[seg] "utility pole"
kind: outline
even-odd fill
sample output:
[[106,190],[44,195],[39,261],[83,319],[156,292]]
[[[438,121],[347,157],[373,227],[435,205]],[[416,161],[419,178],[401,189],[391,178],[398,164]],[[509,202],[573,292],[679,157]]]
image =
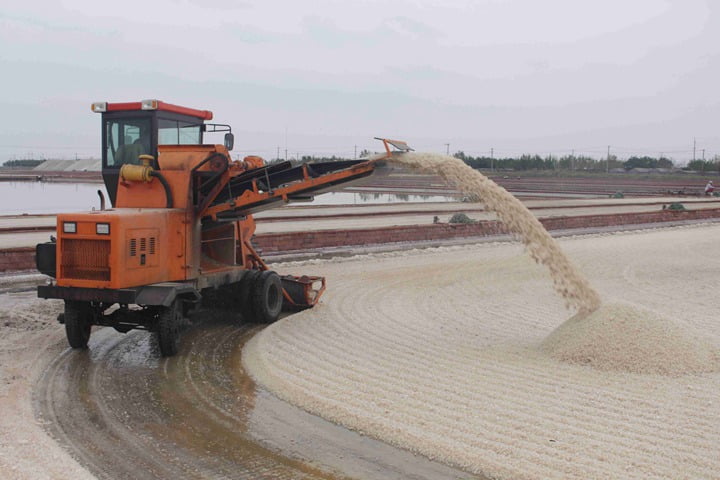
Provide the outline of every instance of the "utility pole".
[[285,161],[287,161],[287,153],[288,151],[286,147],[285,152]]
[[277,146],[277,150],[276,159],[280,160],[280,148],[281,147]]
[[571,159],[571,171],[574,171],[575,153],[575,150],[573,149],[572,148]]
[[702,160],[705,161],[705,149],[702,149]]
[[495,170],[494,169],[494,148],[491,147],[490,155],[491,161],[491,171]]
[[446,146],[446,153],[449,157],[449,148],[450,144],[448,143],[443,144]]
[[609,169],[610,153],[610,145],[608,145],[607,152],[606,170],[606,173],[609,173]]
[[354,159],[357,159],[357,145],[355,145],[354,148]]
[[693,161],[697,160],[696,159],[696,139],[694,136],[693,143]]

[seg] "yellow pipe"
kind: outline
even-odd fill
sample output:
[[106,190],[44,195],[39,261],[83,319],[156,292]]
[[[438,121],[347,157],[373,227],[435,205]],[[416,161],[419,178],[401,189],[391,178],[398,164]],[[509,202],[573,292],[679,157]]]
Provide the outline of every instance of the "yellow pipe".
[[126,181],[149,182],[152,180],[151,175],[154,169],[149,165],[154,159],[154,157],[150,155],[141,155],[138,157],[143,163],[143,165],[136,165],[126,164],[121,167],[120,174],[121,178]]

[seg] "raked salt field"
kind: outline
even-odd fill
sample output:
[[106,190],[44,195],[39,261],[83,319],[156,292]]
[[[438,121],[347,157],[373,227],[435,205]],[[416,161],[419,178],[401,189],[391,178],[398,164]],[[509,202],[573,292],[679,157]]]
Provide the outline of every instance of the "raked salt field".
[[[426,252],[391,257],[379,273],[360,261],[344,265],[341,285],[354,293],[349,306],[341,300],[293,322],[284,322],[263,331],[250,342],[243,356],[247,370],[262,384],[290,402],[326,418],[439,461],[494,478],[571,478],[668,475],[690,454],[674,443],[683,436],[707,436],[711,431],[692,431],[695,423],[681,424],[683,435],[657,433],[658,425],[648,425],[648,412],[641,409],[635,419],[623,419],[631,405],[647,406],[639,400],[641,380],[628,384],[625,376],[635,374],[675,377],[716,373],[720,364],[719,345],[696,331],[695,318],[683,319],[644,307],[644,298],[628,294],[630,289],[606,297],[614,300],[601,305],[601,296],[526,207],[496,183],[453,157],[434,154],[407,154],[391,161],[441,176],[466,195],[481,200],[522,242],[531,259],[547,268],[549,282],[575,315],[563,322],[564,312],[547,299],[538,272],[531,269],[513,247],[498,247],[488,262],[481,247],[456,250],[448,255]],[[718,451],[713,461],[701,465],[694,457],[687,466],[698,477],[712,474]],[[612,258],[603,258],[595,264],[605,269],[630,249],[626,246]],[[700,458],[712,457],[718,443],[712,442]],[[558,322],[544,337],[531,337]],[[657,401],[658,391],[652,391],[645,400]],[[594,283],[600,268],[589,269],[586,261]],[[629,261],[614,266],[623,272]],[[647,464],[651,451],[660,453]]]
[[[410,154],[402,163],[441,175],[465,195],[483,202],[292,208],[257,219],[263,232],[331,229],[442,222],[460,208],[479,220],[501,219],[520,242],[494,237],[449,243],[445,247],[414,250],[409,242],[384,249],[356,248],[359,256],[270,264],[279,273],[325,275],[330,286],[320,305],[266,327],[249,323],[231,311],[196,313],[207,322],[186,332],[177,358],[161,359],[148,332],[119,333],[109,328],[95,329],[88,352],[67,351],[56,318],[62,302],[46,303],[9,281],[10,292],[1,296],[0,398],[5,414],[0,422],[0,473],[11,478],[63,477],[68,471],[81,478],[87,471],[101,478],[338,478],[438,480],[464,478],[715,478],[720,466],[720,410],[715,400],[720,392],[720,330],[715,323],[719,224],[714,221],[714,199],[687,198],[685,215],[666,215],[661,207],[673,198],[520,202],[490,180],[448,156]],[[595,215],[600,212],[636,212],[662,222],[636,232],[613,214],[601,215],[619,223],[581,230],[585,236],[551,238],[536,217]],[[52,216],[6,218],[28,229],[55,223]]]
[[[302,269],[327,276],[334,288],[328,291],[321,305],[268,327],[253,338],[244,350],[243,364],[256,379],[280,397],[332,421],[415,452],[492,478],[716,478],[720,467],[720,375],[713,367],[704,373],[632,373],[632,369],[604,369],[557,359],[543,348],[544,341],[571,316],[553,290],[548,271],[534,263],[516,242],[384,254],[305,264]],[[718,226],[707,225],[561,239],[560,245],[605,301],[647,312],[698,333],[716,356],[720,345],[717,290]],[[681,356],[693,353],[686,336],[664,338],[658,349],[667,348]],[[277,270],[301,267],[296,265],[276,265]],[[606,331],[610,338],[622,329]]]

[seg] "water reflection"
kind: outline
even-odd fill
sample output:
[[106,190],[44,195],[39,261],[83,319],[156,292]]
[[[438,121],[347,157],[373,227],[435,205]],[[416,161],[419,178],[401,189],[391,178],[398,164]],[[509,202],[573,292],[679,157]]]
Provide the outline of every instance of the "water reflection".
[[330,205],[353,204],[381,204],[411,202],[417,203],[430,202],[448,202],[459,201],[459,197],[434,195],[420,195],[379,193],[369,192],[365,193],[361,192],[332,192],[315,197],[312,205]]
[[[94,208],[99,208],[99,202],[97,190],[102,190],[107,199],[107,193],[102,183],[65,183],[43,182],[0,182],[0,215],[42,214],[47,213],[58,213],[80,211],[88,211]],[[348,192],[342,191],[318,195],[310,205],[375,204],[382,204],[408,202],[420,203],[425,202],[441,202],[458,201],[458,197],[434,195],[414,195],[399,193]],[[308,205],[308,203],[303,203],[295,205]]]
[[99,209],[99,198],[96,190],[102,190],[104,195],[108,198],[103,184],[99,183],[90,184],[86,183],[21,182],[0,182],[0,215],[10,215],[56,213],[79,211],[88,211],[94,208]]

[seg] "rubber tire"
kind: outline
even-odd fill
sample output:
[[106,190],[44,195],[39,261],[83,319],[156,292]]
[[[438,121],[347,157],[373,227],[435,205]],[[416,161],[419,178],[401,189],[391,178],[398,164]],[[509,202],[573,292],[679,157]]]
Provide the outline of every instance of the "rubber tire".
[[89,304],[84,302],[66,301],[64,315],[65,330],[69,345],[74,349],[87,349],[92,327],[91,320],[91,314]]
[[249,323],[253,322],[255,318],[254,308],[252,304],[251,297],[254,285],[262,272],[255,270],[248,270],[240,280],[238,288],[238,304],[239,310],[244,322]]
[[158,317],[158,330],[157,335],[160,352],[162,357],[168,357],[176,355],[178,351],[178,347],[182,315],[180,302],[176,299],[169,307],[163,308]]
[[282,283],[278,274],[273,271],[264,271],[260,275],[254,282],[252,290],[251,302],[256,321],[260,323],[272,323],[277,320],[282,309],[283,301],[283,296]]

